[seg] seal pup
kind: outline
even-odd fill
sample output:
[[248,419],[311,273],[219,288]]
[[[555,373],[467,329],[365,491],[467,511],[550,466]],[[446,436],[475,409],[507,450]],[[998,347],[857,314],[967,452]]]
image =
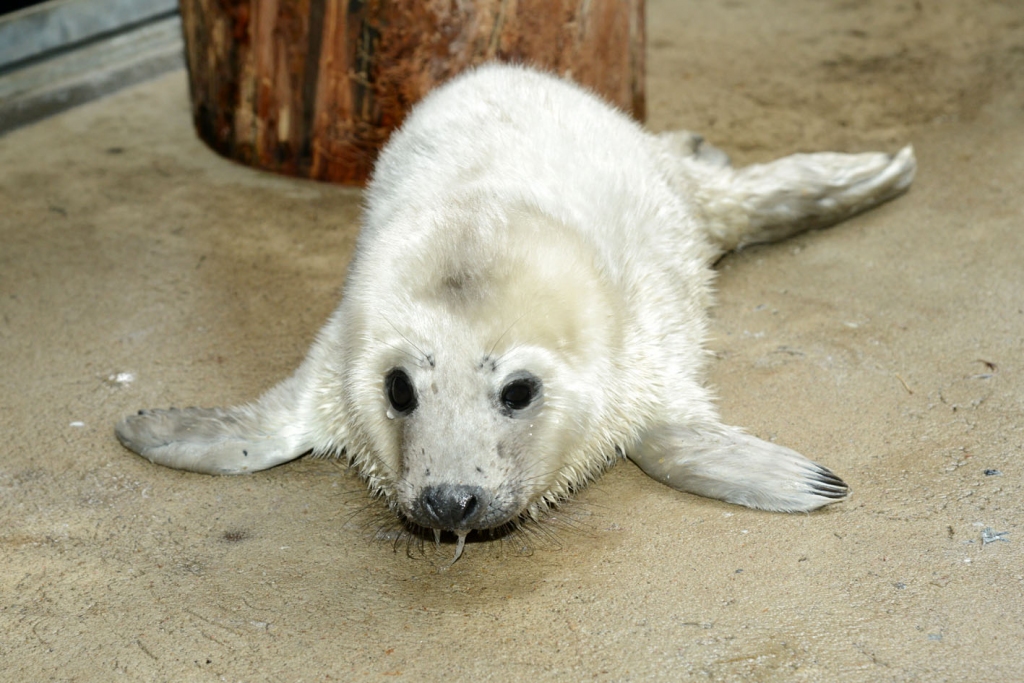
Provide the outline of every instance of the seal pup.
[[657,480],[677,489],[769,511],[809,511],[845,498],[849,488],[835,473],[795,452],[721,423],[703,378],[713,263],[726,251],[834,223],[904,192],[916,172],[910,146],[895,154],[797,154],[763,165],[733,168],[724,154],[689,132],[652,135],[617,110],[570,82],[523,67],[490,65],[457,77],[418,104],[381,153],[367,192],[362,229],[339,304],[296,373],[250,404],[231,408],[144,410],[117,423],[116,435],[126,447],[163,466],[215,474],[249,473],[306,455],[344,457],[405,524],[458,535],[457,560],[467,533],[538,519],[544,508],[564,500],[624,455]]

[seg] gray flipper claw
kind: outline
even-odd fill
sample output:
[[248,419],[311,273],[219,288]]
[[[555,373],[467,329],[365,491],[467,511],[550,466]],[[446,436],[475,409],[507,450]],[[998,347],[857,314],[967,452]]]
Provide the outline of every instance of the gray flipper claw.
[[810,487],[811,492],[817,495],[838,500],[849,496],[849,487],[844,481],[828,469],[819,465],[817,470],[811,478]]

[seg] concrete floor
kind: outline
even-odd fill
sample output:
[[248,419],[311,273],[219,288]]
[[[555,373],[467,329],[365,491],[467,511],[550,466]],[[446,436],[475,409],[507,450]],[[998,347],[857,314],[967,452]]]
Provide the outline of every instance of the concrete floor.
[[748,4],[650,1],[649,126],[695,128],[745,162],[803,150],[917,147],[920,171],[909,195],[833,229],[727,257],[722,263],[712,373],[725,418],[827,463],[856,491],[851,501],[808,516],[761,513],[674,492],[623,462],[577,498],[527,549],[511,542],[473,544],[448,572],[436,571],[453,549],[405,548],[374,537],[380,508],[368,501],[359,481],[333,462],[301,461],[245,478],[217,478],[160,469],[123,449],[112,435],[115,420],[142,406],[233,403],[253,397],[292,370],[335,303],[358,223],[359,191],[264,175],[217,158],[192,136],[184,74],[179,72],[0,138],[0,681],[146,681],[479,680],[1024,681],[1024,226],[1024,6],[1006,2],[843,3],[790,0]]

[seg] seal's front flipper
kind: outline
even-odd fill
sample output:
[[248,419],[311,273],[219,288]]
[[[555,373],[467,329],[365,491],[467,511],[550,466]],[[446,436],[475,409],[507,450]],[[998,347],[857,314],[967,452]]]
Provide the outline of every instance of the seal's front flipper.
[[241,474],[265,469],[295,459],[312,448],[302,417],[298,374],[274,388],[255,404],[233,408],[144,410],[124,418],[115,427],[116,436],[124,446],[155,463],[169,467],[210,474]]
[[734,427],[717,425],[708,429],[697,430],[685,427],[665,426],[652,431],[629,457],[650,476],[676,489],[757,509],[787,512],[809,511],[846,498],[849,492],[847,485],[831,471],[790,449],[758,439]]

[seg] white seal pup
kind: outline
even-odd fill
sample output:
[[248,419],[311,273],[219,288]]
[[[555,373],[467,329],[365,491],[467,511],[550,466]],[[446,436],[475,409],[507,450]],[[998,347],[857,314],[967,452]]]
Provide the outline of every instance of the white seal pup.
[[626,116],[569,82],[522,67],[491,65],[464,74],[427,96],[393,135],[379,158],[367,195],[361,235],[346,280],[343,299],[295,374],[251,404],[232,408],[139,411],[115,427],[122,444],[158,464],[205,473],[245,473],[268,468],[306,454],[344,456],[403,521],[427,530],[455,532],[462,546],[467,532],[520,524],[567,497],[624,455],[658,480],[678,489],[760,509],[805,512],[845,498],[849,489],[838,476],[795,452],[721,423],[703,378],[713,262],[727,250],[831,224],[893,197],[908,188],[915,171],[914,153],[807,154],[735,170],[722,153],[690,133],[648,134]]

